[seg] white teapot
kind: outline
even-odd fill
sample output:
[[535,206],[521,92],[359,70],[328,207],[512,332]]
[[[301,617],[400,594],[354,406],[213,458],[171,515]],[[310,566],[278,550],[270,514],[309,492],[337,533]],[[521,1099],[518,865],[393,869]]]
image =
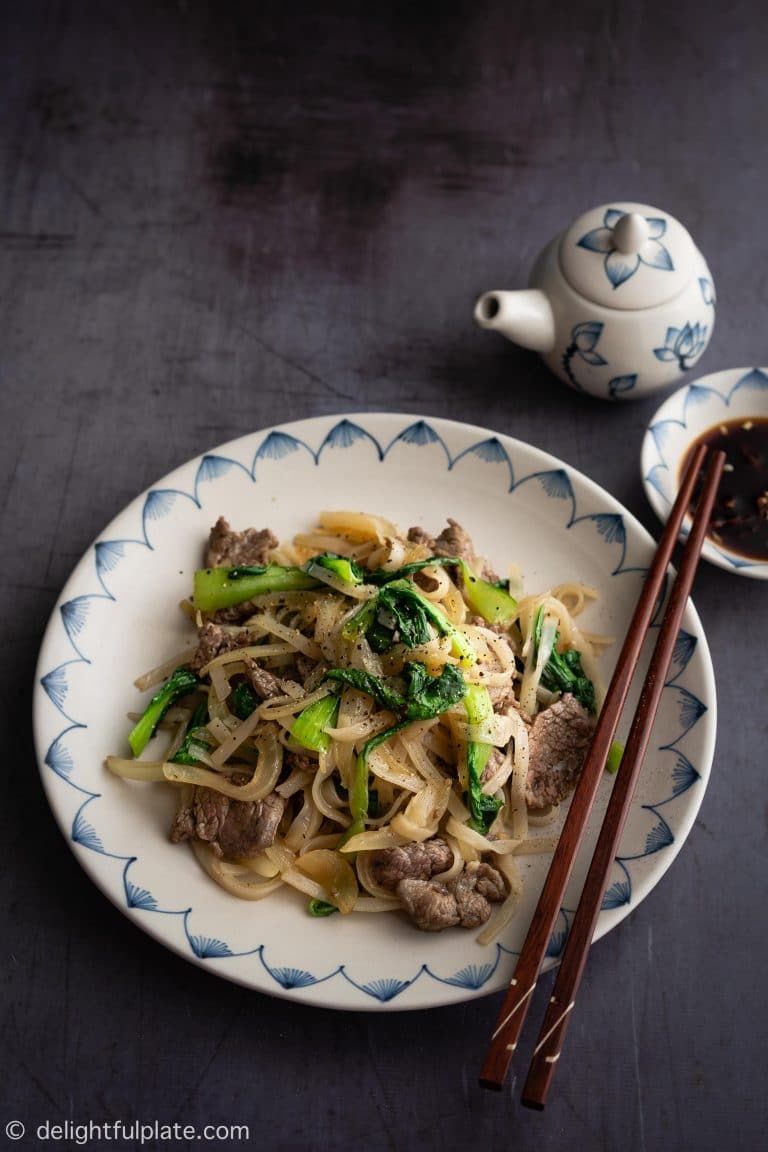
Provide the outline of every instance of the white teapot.
[[674,217],[646,205],[618,202],[591,209],[551,242],[536,260],[527,291],[487,291],[475,304],[475,318],[482,327],[498,331],[517,344],[539,352],[552,371],[571,388],[607,399],[641,398],[677,383],[696,364],[711,338],[715,317],[715,288],[709,269],[687,230]]

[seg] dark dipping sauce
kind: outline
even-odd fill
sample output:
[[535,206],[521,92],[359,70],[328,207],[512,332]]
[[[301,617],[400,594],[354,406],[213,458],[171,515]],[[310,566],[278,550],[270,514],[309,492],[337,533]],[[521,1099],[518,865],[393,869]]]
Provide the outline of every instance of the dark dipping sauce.
[[[679,480],[683,477],[692,453],[702,443],[724,451],[727,457],[708,529],[708,537],[719,547],[747,559],[763,561],[768,559],[768,417],[744,417],[715,425],[701,434],[691,446],[681,464]],[[694,491],[691,510],[695,509],[703,482],[700,478]]]

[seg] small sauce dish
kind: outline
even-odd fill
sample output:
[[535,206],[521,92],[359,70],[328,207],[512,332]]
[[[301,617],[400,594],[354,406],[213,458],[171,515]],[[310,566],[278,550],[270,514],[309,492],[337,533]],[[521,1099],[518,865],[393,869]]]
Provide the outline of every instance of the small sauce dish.
[[646,429],[641,452],[641,473],[647,499],[662,522],[667,520],[688,457],[694,445],[702,440],[724,449],[728,457],[709,532],[702,554],[705,559],[736,574],[768,580],[768,368],[754,367],[720,371],[698,379],[673,393],[658,409]]

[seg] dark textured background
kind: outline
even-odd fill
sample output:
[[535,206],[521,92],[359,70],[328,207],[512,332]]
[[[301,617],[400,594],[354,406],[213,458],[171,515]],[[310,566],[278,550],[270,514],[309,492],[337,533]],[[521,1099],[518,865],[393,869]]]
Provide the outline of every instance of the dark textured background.
[[768,20],[757,4],[643,3],[442,3],[437,20],[427,5],[27,1],[0,4],[0,297],[2,725],[6,740],[2,864],[0,1147],[4,1121],[116,1120],[248,1123],[253,1147],[277,1150],[463,1148],[644,1152],[759,1148],[765,1136],[766,736],[765,587],[706,566],[694,596],[711,644],[719,688],[720,729],[713,775],[697,825],[669,875],[627,921],[594,948],[551,1102],[542,1116],[519,1106],[519,1078],[500,1095],[480,1091],[475,1079],[500,998],[427,1013],[345,1014],[300,1007],[230,986],[165,951],[124,920],[82,874],[45,806],[32,751],[29,709],[35,658],[47,616],[76,559],[126,502],[181,461],[243,432],[300,416],[348,411],[393,410],[462,419],[514,435],[556,454],[613,492],[648,528],[658,531],[638,479],[640,438],[657,400],[612,407],[566,392],[534,357],[473,326],[472,301],[486,287],[522,286],[535,253],[571,218],[606,199],[635,199],[662,207],[683,219],[709,260],[720,296],[717,328],[700,370],[765,363]]

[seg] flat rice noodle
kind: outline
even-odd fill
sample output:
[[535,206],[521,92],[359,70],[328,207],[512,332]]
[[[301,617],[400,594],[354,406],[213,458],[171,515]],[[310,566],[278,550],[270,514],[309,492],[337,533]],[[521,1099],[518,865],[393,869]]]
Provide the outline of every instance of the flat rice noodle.
[[301,851],[303,846],[316,836],[323,822],[323,815],[313,802],[311,786],[304,790],[304,801],[302,807],[293,820],[285,836],[285,846],[295,853]]
[[404,812],[397,814],[389,824],[394,832],[414,841],[422,841],[435,835],[439,822],[447,808],[451,791],[451,781],[446,778],[442,782],[429,783],[410,800]]
[[492,840],[464,824],[460,824],[453,816],[449,816],[445,830],[453,836],[461,845],[465,845],[482,853],[492,853],[499,856],[513,853],[519,846],[519,841],[510,838],[504,839]]
[[375,776],[409,792],[416,793],[424,787],[424,779],[416,772],[411,770],[394,756],[386,746],[382,746],[371,753],[368,758],[368,766],[371,773]]

